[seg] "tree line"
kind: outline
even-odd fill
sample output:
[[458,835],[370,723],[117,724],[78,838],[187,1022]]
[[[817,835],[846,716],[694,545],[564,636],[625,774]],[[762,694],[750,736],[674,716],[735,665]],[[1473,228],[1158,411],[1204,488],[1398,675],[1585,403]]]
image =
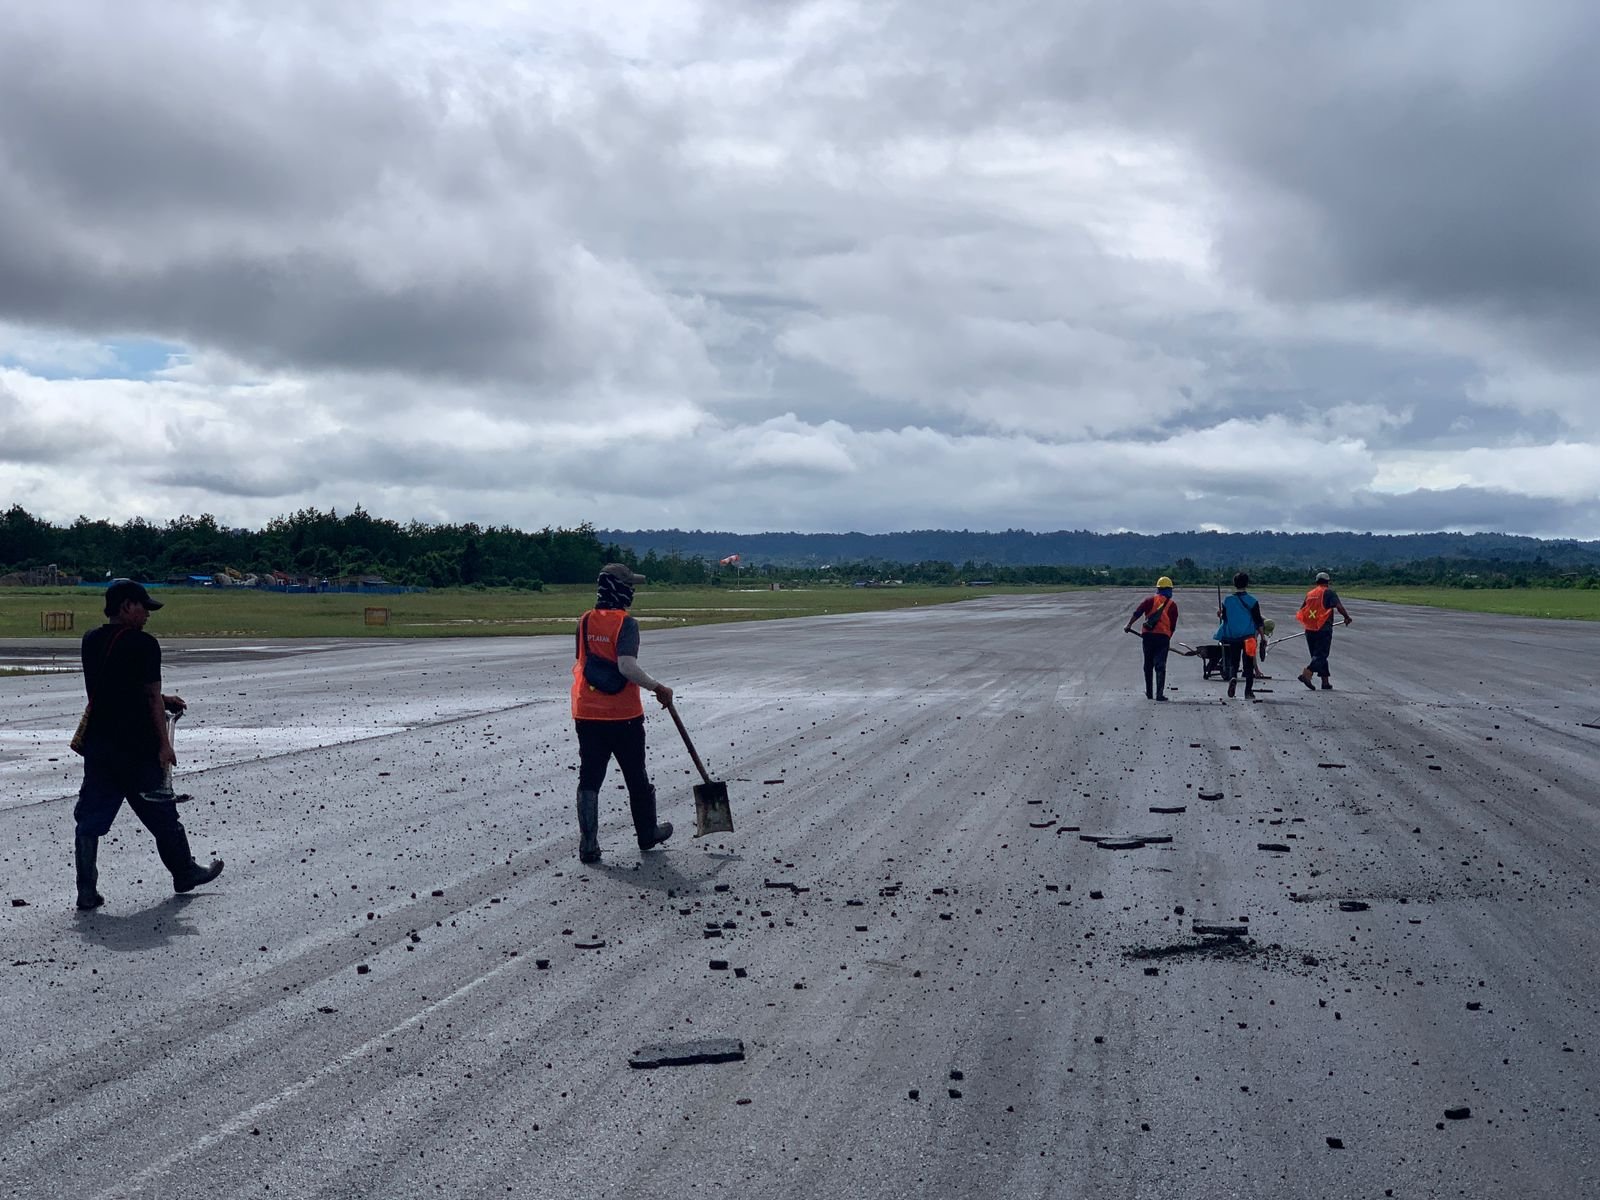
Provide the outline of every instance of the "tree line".
[[[606,561],[623,561],[659,584],[714,585],[753,580],[819,584],[890,581],[928,585],[980,584],[1149,586],[1157,574],[1168,574],[1183,588],[1227,583],[1235,569],[1248,569],[1258,584],[1304,584],[1311,569],[1333,569],[1341,582],[1465,587],[1600,586],[1600,544],[1480,535],[1438,534],[1373,540],[1373,535],[1093,535],[1104,557],[1091,561],[1005,562],[992,557],[924,557],[900,560],[870,553],[822,562],[774,558],[721,567],[729,542],[715,541],[723,555],[659,546],[644,536],[598,531],[590,525],[525,531],[505,525],[401,523],[371,515],[359,506],[346,514],[309,508],[272,520],[259,530],[221,526],[212,515],[181,516],[160,524],[137,518],[118,523],[81,516],[69,525],[54,525],[15,505],[0,516],[0,575],[54,570],[51,577],[97,580],[116,575],[150,581],[228,571],[324,578],[378,577],[401,585],[541,588],[545,584],[588,584]],[[1214,553],[1151,558],[1152,545],[1174,547],[1204,545]],[[741,535],[747,538],[890,538],[902,535]],[[979,545],[983,536],[1010,538],[1006,535],[949,534],[955,544]],[[1402,541],[1420,552],[1408,560],[1393,553]],[[1380,546],[1383,555],[1359,555]],[[1438,553],[1441,543],[1457,552]]]
[[111,576],[157,581],[194,574],[214,575],[228,571],[264,576],[277,571],[293,577],[338,578],[379,577],[396,584],[438,587],[468,585],[540,588],[544,583],[588,583],[619,548],[602,544],[591,525],[523,531],[503,525],[405,523],[372,516],[359,506],[346,514],[308,509],[271,520],[260,530],[221,526],[212,515],[182,516],[160,524],[136,518],[120,523],[80,516],[68,526],[53,525],[14,505],[0,517],[0,574],[53,567],[62,576],[96,580]]

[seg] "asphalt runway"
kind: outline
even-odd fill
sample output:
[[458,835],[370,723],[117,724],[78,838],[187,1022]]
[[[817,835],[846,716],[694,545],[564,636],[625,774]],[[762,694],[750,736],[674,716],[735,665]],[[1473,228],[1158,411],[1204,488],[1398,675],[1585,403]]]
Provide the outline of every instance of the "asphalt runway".
[[[577,865],[567,639],[167,647],[167,685],[192,703],[178,746],[194,850],[229,863],[217,884],[178,899],[139,823],[125,810],[101,851],[102,911],[73,912],[70,835],[77,762],[64,746],[82,702],[76,677],[1,679],[0,1195],[11,1197],[961,1197],[1579,1197],[1600,1195],[1596,875],[1600,875],[1600,703],[1593,685],[1600,626],[1356,604],[1357,625],[1335,634],[1333,693],[1302,690],[1303,642],[1278,646],[1261,703],[1228,702],[1192,659],[1173,659],[1170,705],[1143,699],[1136,642],[1120,632],[1134,593],[1070,593],[860,615],[646,633],[641,661],[671,685],[709,768],[730,784],[737,833],[693,840],[690,763],[665,714],[647,700],[652,767],[676,838],[640,861],[616,777],[605,785],[600,868]],[[629,1055],[647,1044],[742,1039],[744,1061],[636,1070]],[[1215,624],[1181,594],[1188,642]],[[1171,837],[1114,851],[1081,836]],[[1266,613],[1291,626],[1291,602],[1268,598]]]

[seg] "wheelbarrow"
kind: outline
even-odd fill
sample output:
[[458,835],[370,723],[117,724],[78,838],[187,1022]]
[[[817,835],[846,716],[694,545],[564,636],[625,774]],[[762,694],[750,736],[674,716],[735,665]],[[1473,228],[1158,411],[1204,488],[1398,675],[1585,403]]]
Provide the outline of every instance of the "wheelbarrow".
[[1203,679],[1209,679],[1214,675],[1222,676],[1224,668],[1223,647],[1217,642],[1204,643],[1197,647],[1193,647],[1181,642],[1174,642],[1173,645],[1180,648],[1179,652],[1185,656],[1201,658],[1202,673]]
[[674,705],[669,703],[665,706],[671,716],[694,764],[702,777],[703,783],[694,785],[696,828],[695,838],[718,832],[730,832],[734,830],[726,783],[712,780],[700,758]]

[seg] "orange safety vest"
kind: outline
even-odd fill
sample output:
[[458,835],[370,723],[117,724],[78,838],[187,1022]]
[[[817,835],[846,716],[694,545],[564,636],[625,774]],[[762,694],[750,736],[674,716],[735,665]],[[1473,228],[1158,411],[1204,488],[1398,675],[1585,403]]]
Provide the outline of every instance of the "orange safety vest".
[[1325,605],[1327,586],[1319,584],[1308,591],[1301,607],[1295,614],[1295,619],[1309,631],[1317,631],[1325,627],[1332,618],[1333,612]]
[[1174,619],[1170,600],[1158,593],[1151,598],[1152,607],[1145,617],[1144,632],[1153,635],[1170,636],[1174,630]]
[[601,691],[588,682],[583,671],[588,655],[616,664],[618,656],[616,648],[626,610],[589,610],[580,620],[578,643],[572,674],[571,707],[573,718],[583,720],[627,720],[644,716],[641,692],[637,684],[627,681],[621,691],[613,694]]

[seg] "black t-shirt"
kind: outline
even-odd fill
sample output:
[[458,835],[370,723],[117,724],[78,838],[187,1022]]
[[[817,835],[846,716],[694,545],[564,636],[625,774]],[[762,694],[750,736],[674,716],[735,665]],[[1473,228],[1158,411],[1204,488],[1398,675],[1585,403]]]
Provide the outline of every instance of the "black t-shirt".
[[86,737],[88,751],[125,756],[155,755],[160,741],[152,719],[146,687],[161,684],[161,650],[154,636],[129,626],[108,623],[83,635],[81,650],[86,692],[90,702],[90,719]]

